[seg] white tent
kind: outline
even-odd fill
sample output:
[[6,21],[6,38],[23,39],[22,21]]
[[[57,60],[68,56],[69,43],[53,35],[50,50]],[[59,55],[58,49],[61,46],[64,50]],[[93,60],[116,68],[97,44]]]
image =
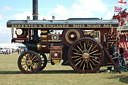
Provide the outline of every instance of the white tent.
[[0,47],[3,48],[9,48],[12,49],[10,48],[14,49],[18,49],[18,45],[9,43],[7,44],[0,44]]

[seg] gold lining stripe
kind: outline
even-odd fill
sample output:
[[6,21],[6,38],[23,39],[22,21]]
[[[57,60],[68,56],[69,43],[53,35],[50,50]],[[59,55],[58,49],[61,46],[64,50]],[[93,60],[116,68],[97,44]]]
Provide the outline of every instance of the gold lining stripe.
[[47,35],[41,35],[41,38],[47,38]]
[[48,40],[48,42],[59,42],[63,40],[61,40]]
[[43,42],[47,42],[47,40],[40,40]]
[[33,14],[31,15],[37,16],[40,14]]
[[47,31],[41,31],[41,33],[47,33]]

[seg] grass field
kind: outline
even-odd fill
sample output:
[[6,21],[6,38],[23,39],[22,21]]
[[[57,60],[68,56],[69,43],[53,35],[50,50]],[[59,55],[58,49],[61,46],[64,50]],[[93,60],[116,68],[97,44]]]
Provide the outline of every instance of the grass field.
[[[76,72],[69,66],[61,66],[61,64],[58,64],[53,66],[50,64],[48,64],[44,70],[38,73],[34,74],[24,74],[20,72],[17,65],[17,61],[18,57],[17,53],[15,53],[11,55],[6,55],[0,54],[0,85],[128,85],[128,72],[121,73],[121,74],[114,72],[109,72],[111,73],[105,72],[96,73],[86,74],[81,74]],[[105,67],[101,69],[101,70],[106,68]]]

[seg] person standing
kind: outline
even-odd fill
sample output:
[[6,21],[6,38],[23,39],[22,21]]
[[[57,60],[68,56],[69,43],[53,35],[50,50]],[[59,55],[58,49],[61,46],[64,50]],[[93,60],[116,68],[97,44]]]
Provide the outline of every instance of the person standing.
[[125,66],[126,65],[125,60],[124,52],[124,48],[122,47],[120,47],[120,62],[122,66]]
[[128,61],[128,49],[126,47],[125,50],[124,57],[125,55],[125,61]]
[[19,48],[17,50],[19,56],[19,54],[20,49]]
[[128,49],[125,49],[125,58],[127,71],[128,71]]

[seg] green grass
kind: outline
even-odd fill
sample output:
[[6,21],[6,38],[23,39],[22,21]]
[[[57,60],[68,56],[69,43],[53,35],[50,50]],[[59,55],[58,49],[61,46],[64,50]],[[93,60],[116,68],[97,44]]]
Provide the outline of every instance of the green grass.
[[[114,72],[107,73],[107,72],[94,73],[86,74],[81,74],[76,72],[69,66],[63,66],[60,64],[55,65],[53,66],[50,64],[48,64],[44,70],[38,73],[34,74],[25,74],[21,73],[19,69],[18,70],[17,61],[18,57],[17,53],[15,53],[11,55],[6,55],[0,54],[0,85],[127,85],[128,83],[128,72],[121,73],[121,74]],[[106,67],[104,67],[100,70],[106,69]]]

